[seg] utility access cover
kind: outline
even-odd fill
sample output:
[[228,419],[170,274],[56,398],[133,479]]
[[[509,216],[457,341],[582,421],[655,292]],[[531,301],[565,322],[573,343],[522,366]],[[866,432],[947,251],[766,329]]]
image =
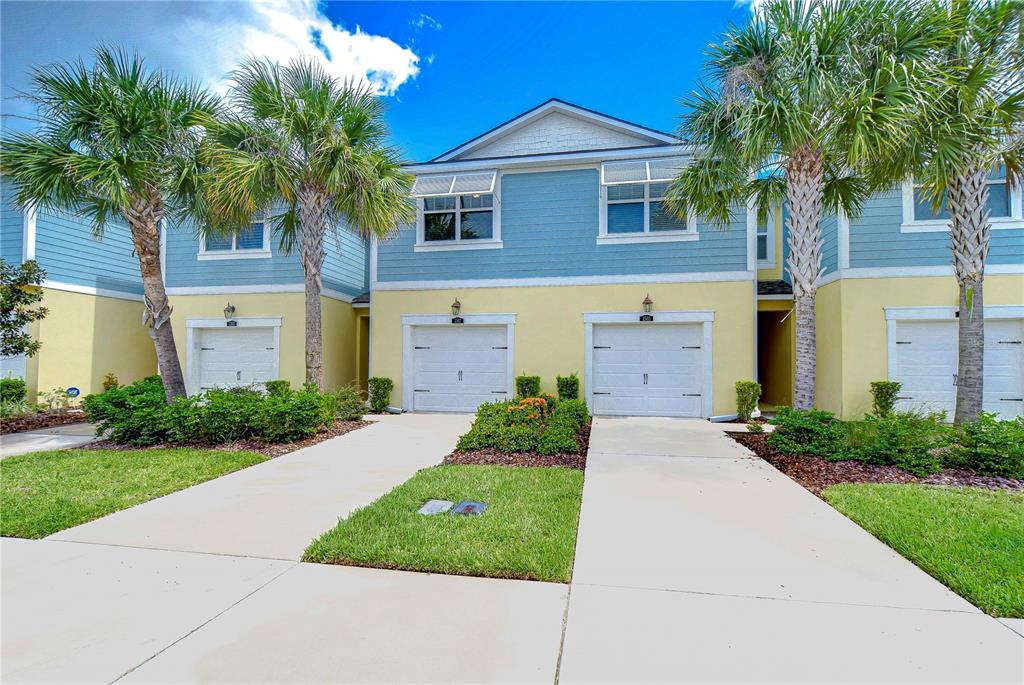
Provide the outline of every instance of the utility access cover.
[[478,516],[482,514],[488,505],[482,502],[466,500],[462,500],[452,511],[452,514],[457,515],[463,515]]
[[431,516],[447,512],[454,506],[454,502],[446,500],[442,500],[432,499],[422,505],[418,512],[420,515]]

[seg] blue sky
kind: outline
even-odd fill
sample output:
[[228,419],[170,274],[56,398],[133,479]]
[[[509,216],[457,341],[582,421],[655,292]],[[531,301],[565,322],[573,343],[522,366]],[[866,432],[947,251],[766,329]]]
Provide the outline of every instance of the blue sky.
[[312,0],[280,0],[271,4],[249,2],[5,2],[0,5],[0,83],[5,126],[23,126],[27,105],[12,96],[25,86],[25,72],[34,64],[84,57],[101,41],[136,47],[154,65],[194,76],[215,88],[223,88],[222,76],[241,57],[252,52],[283,60],[301,51],[317,55],[337,75],[364,79],[375,85],[388,104],[388,115],[395,141],[410,160],[424,161],[553,96],[654,128],[673,130],[681,110],[676,100],[692,89],[699,75],[705,47],[732,23],[743,22],[750,10],[729,0],[702,2],[344,2],[316,3]]

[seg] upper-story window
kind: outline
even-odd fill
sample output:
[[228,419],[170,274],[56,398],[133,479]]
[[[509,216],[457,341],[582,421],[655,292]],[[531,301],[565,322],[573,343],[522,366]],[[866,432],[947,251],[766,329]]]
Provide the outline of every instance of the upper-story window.
[[416,251],[498,248],[502,246],[500,235],[500,194],[497,171],[421,176],[415,180],[412,193],[417,203]]
[[776,261],[775,234],[776,230],[775,225],[775,210],[770,210],[765,218],[757,222],[756,231],[756,251],[758,266],[760,268],[774,268]]
[[200,248],[198,259],[203,260],[251,258],[261,258],[270,257],[268,221],[252,221],[249,226],[229,236],[216,236],[208,235],[200,238]]
[[685,163],[680,158],[657,160],[636,160],[603,163],[601,169],[601,215],[598,243],[658,242],[663,241],[694,240],[698,238],[695,218],[691,215],[680,217],[669,209],[666,198],[670,183],[680,172]]
[[[1011,187],[1007,182],[1005,167],[999,166],[987,174],[988,197],[987,206],[989,213],[989,220],[993,229],[1024,227],[1024,213],[1022,213],[1022,191],[1020,186]],[[903,187],[904,220],[900,230],[904,232],[922,232],[947,230],[950,213],[946,201],[936,210],[920,185],[912,181],[906,181]]]

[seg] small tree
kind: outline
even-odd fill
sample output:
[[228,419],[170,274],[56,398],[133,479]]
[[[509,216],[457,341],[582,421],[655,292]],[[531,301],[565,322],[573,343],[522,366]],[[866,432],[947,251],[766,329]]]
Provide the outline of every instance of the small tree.
[[47,274],[34,260],[28,260],[19,265],[12,265],[0,257],[0,357],[9,357],[23,355],[30,357],[35,355],[41,347],[41,342],[32,338],[27,329],[29,323],[43,319],[49,312],[45,307],[35,306],[43,300],[43,292],[41,286]]

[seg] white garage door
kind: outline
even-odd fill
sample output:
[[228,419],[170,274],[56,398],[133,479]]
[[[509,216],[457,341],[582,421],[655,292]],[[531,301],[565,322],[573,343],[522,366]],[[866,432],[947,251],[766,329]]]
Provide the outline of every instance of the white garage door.
[[[945,411],[950,420],[955,414],[955,385],[958,355],[958,327],[956,321],[900,321],[895,324],[894,348],[895,366],[889,377],[903,383],[897,408],[904,410]],[[1021,416],[1024,405],[1024,319],[994,319],[985,322],[984,393],[983,408],[1004,418]]]
[[509,357],[507,328],[503,326],[413,326],[412,331],[413,409],[421,411],[456,412],[474,412],[482,403],[507,399],[509,395],[508,361]]
[[278,352],[275,345],[274,328],[252,327],[204,329],[198,330],[198,362],[196,366],[199,376],[198,389],[202,391],[217,387],[227,387],[244,386],[276,379]]
[[604,415],[700,417],[702,412],[703,374],[703,328],[701,324],[594,324],[593,331],[592,381],[593,385],[593,414]]

